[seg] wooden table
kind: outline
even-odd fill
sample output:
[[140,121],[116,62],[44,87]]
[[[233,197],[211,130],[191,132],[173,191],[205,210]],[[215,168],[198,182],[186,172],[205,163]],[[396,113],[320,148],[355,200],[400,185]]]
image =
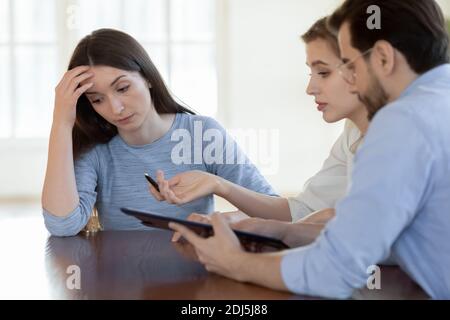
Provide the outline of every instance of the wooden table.
[[[170,241],[171,233],[163,230],[145,231],[104,231],[91,235],[81,234],[74,237],[49,237],[41,219],[35,219],[27,224],[20,220],[10,220],[10,224],[2,222],[3,229],[0,238],[3,259],[0,268],[0,298],[9,299],[21,298],[54,299],[218,299],[222,300],[311,299],[310,297],[275,291],[254,285],[236,282],[208,272],[196,261],[191,246],[187,244],[175,244]],[[381,290],[362,289],[355,292],[354,299],[418,299],[427,298],[423,291],[397,267],[382,267]],[[76,274],[79,274],[79,290],[77,287]]]

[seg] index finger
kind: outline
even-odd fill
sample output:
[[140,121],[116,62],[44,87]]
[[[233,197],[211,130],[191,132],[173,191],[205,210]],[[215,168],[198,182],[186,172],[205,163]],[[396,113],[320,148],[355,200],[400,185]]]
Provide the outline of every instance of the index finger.
[[173,242],[179,242],[177,241],[181,238],[181,234],[178,232],[174,232],[174,233],[171,240]]
[[170,221],[169,226],[170,228],[180,233],[180,235],[186,239],[189,242],[196,247],[200,246],[202,243],[203,239],[188,228],[176,223]]
[[165,200],[164,199],[161,195],[152,185],[148,185],[148,188],[150,192],[156,200],[161,201]]
[[156,177],[158,184],[164,182],[165,180],[164,171],[160,170],[157,170],[156,175]]
[[80,73],[84,71],[89,69],[92,66],[86,65],[80,65],[82,66],[78,66],[71,69],[66,72],[71,74],[75,73],[80,72]]
[[78,66],[74,68],[67,71],[65,75],[66,76],[70,79],[71,79],[87,71],[90,67],[91,66]]
[[205,223],[210,224],[210,220],[207,215],[203,214],[195,213],[191,213],[187,218],[187,220],[197,222]]
[[61,82],[60,80],[60,85],[63,85],[63,83],[65,87],[67,87],[71,80],[75,77],[87,71],[90,67],[91,66],[87,66],[83,65],[84,66],[78,66],[65,72],[65,73],[63,76]]
[[226,219],[219,214],[214,212],[211,216],[211,223],[214,229],[214,233],[218,232],[222,234],[225,234],[231,237],[236,237],[236,236],[230,226]]

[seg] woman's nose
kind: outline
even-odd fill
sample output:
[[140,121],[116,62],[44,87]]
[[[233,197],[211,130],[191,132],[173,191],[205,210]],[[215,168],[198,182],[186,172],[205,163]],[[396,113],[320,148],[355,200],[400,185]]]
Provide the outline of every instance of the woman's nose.
[[309,81],[308,86],[306,88],[306,93],[309,95],[314,95],[318,93],[318,89],[316,85],[315,85],[313,80],[312,77]]
[[119,100],[116,99],[111,101],[111,106],[113,114],[118,115],[122,112],[124,108],[122,104]]

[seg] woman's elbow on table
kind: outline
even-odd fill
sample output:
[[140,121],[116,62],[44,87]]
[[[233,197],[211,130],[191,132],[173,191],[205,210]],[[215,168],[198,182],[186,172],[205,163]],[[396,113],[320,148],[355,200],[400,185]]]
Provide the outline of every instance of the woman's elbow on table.
[[66,216],[61,217],[54,215],[43,208],[44,223],[47,229],[52,236],[64,237],[77,235],[86,225],[88,221],[88,215],[82,214],[82,209],[79,204],[73,211]]

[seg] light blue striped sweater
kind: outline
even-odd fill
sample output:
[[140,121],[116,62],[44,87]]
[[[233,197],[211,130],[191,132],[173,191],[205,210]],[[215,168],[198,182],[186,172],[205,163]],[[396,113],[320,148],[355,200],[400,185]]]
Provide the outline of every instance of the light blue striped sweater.
[[[130,146],[118,135],[108,143],[98,145],[80,157],[75,163],[76,182],[80,200],[79,204],[71,213],[64,217],[58,217],[43,209],[44,223],[51,234],[59,236],[69,236],[77,234],[86,224],[95,205],[98,210],[100,221],[105,230],[143,230],[148,228],[140,224],[138,220],[121,212],[120,207],[131,207],[163,214],[169,216],[187,217],[191,212],[210,213],[214,211],[213,196],[208,196],[184,205],[179,206],[157,201],[149,194],[144,172],[148,172],[154,177],[157,169],[163,169],[167,178],[188,170],[202,170],[222,177],[239,185],[261,193],[276,195],[273,189],[255,167],[217,121],[209,117],[178,113],[169,131],[159,139],[151,144],[139,146]],[[223,154],[211,153],[214,159],[203,156],[214,141],[210,137],[220,132],[224,139],[221,143],[224,147]],[[191,161],[178,164],[173,161],[173,154],[187,156],[191,151]],[[192,139],[180,139],[185,134],[191,135]],[[218,157],[224,159],[223,163],[217,162]],[[184,155],[180,148],[182,140],[184,151]],[[210,140],[201,137],[209,135]]]

